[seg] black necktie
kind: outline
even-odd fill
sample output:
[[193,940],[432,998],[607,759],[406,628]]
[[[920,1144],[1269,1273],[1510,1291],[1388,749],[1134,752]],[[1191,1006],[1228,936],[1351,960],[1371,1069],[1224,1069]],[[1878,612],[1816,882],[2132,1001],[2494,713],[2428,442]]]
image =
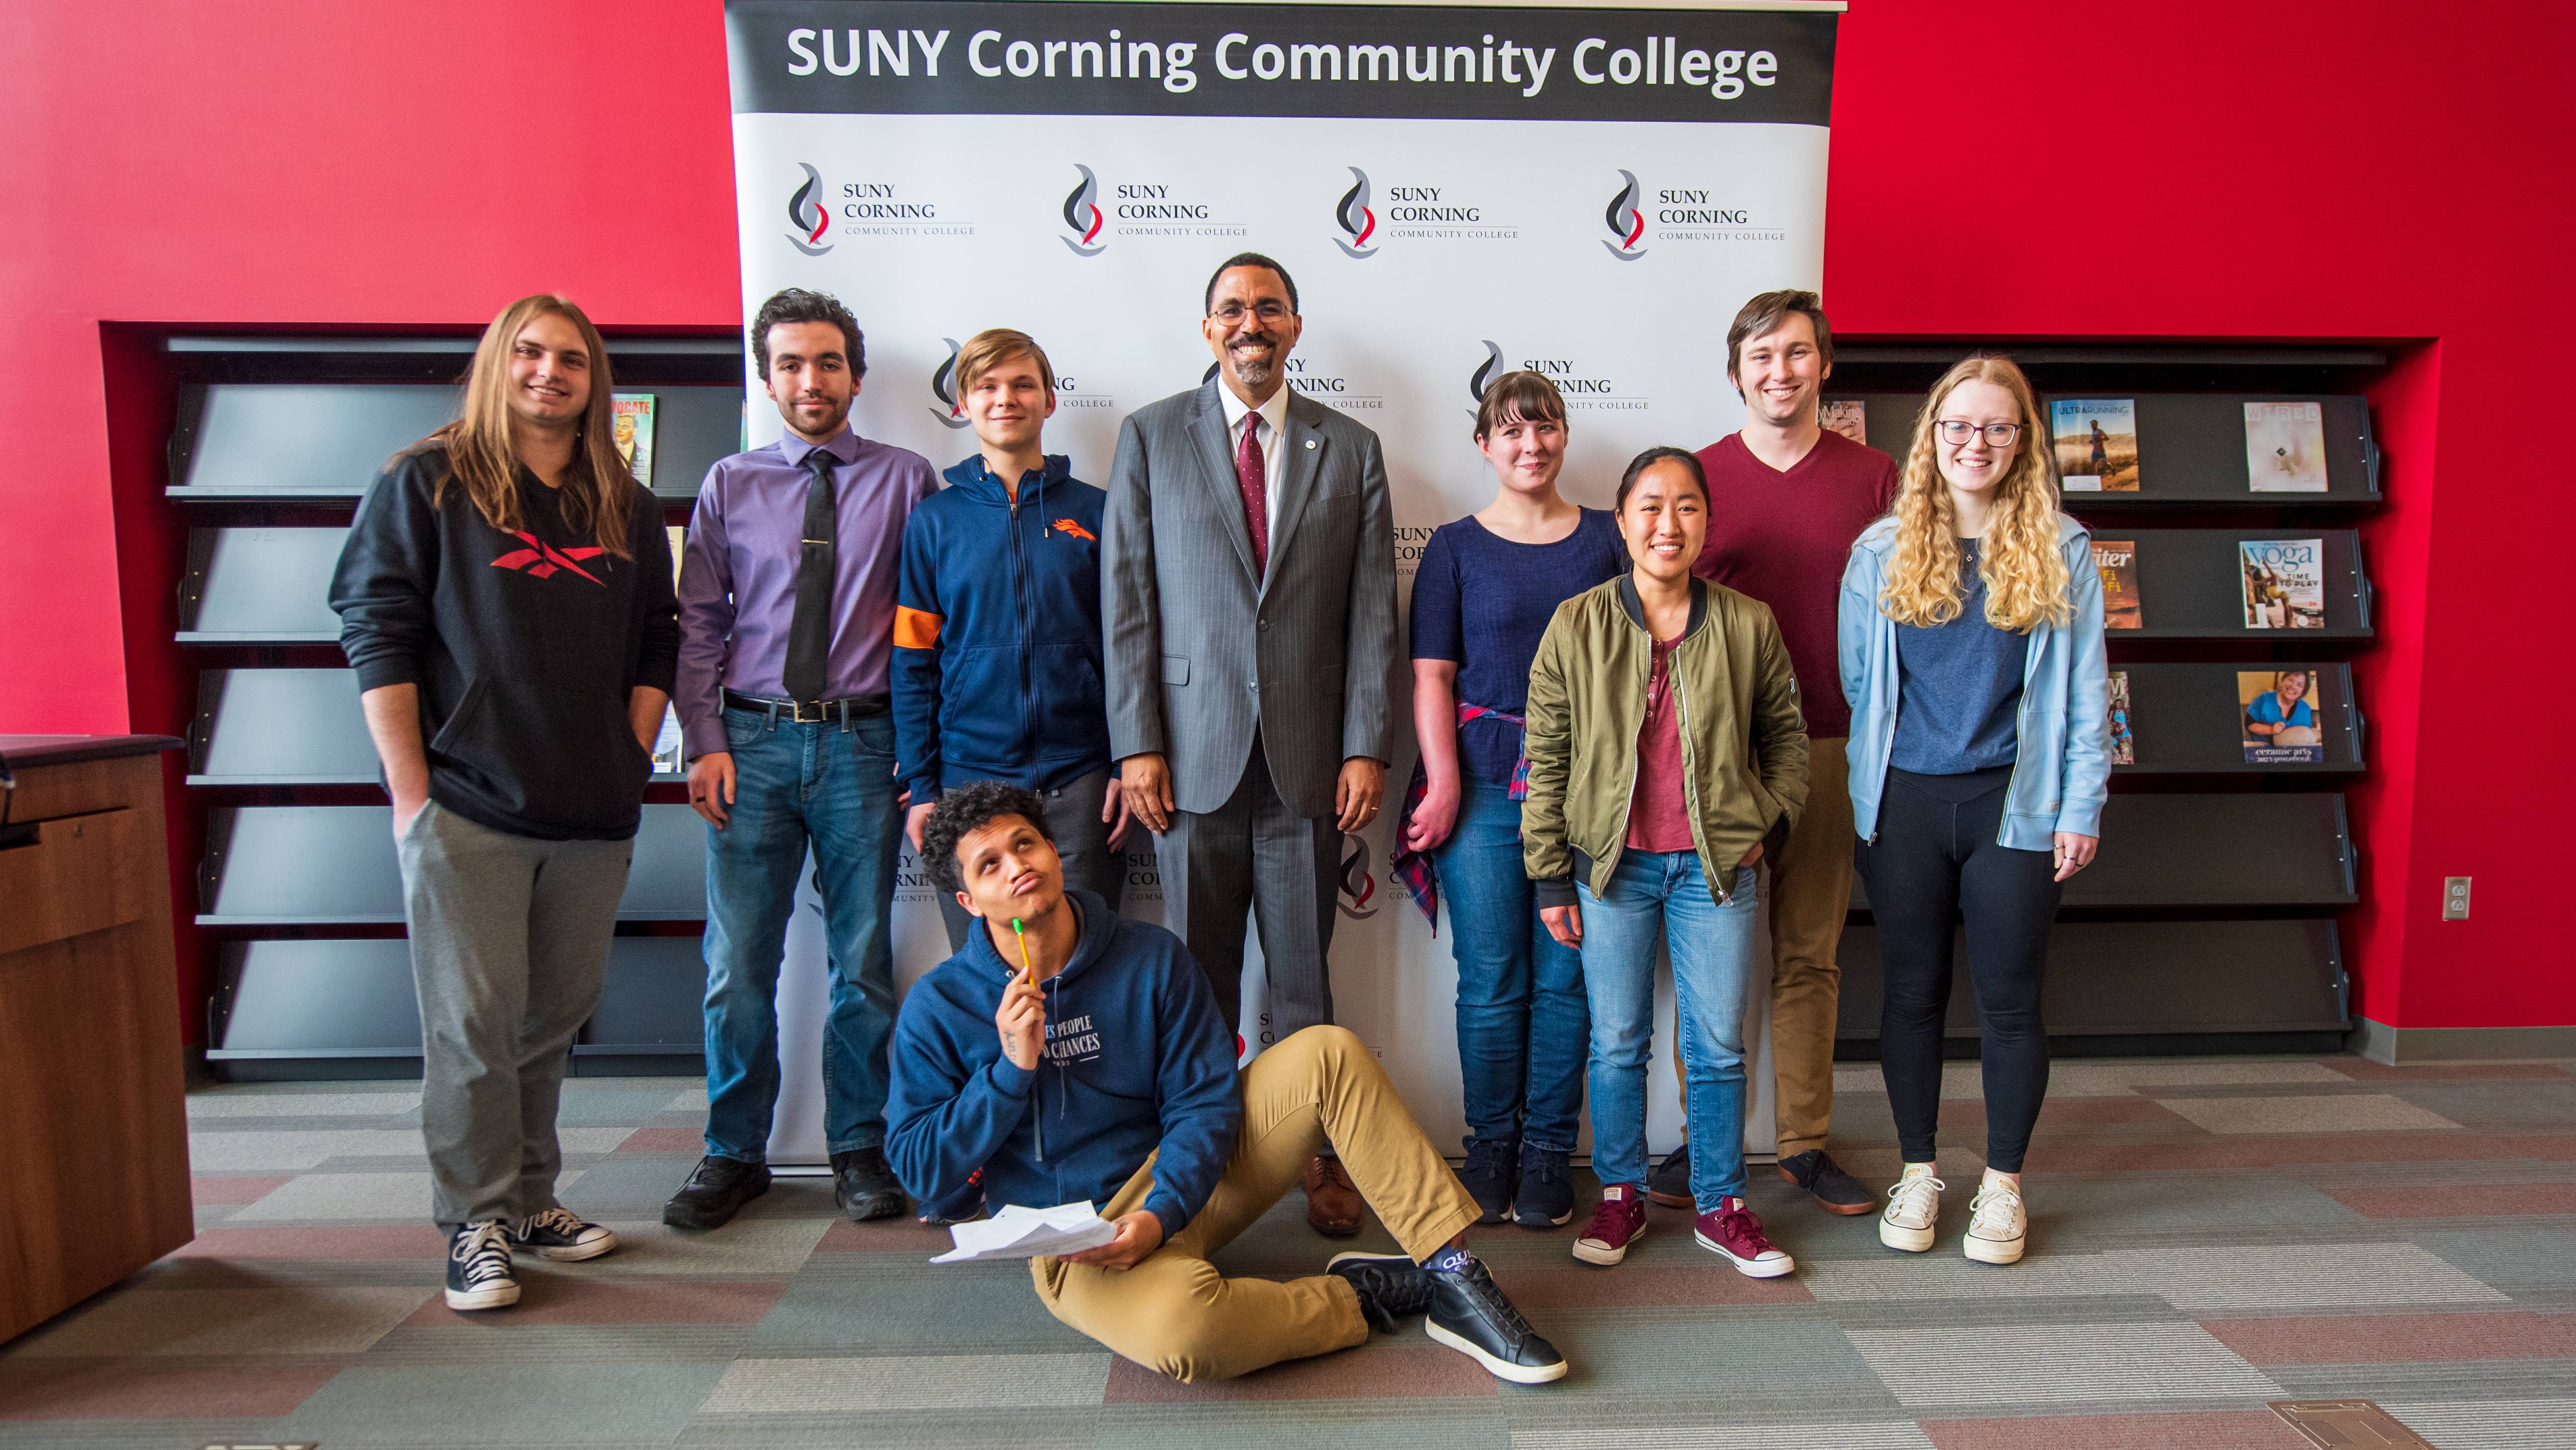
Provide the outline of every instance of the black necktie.
[[818,447],[809,452],[805,461],[810,473],[796,581],[794,608],[788,638],[782,684],[790,700],[807,704],[821,700],[827,684],[833,586],[836,572],[835,534],[837,514],[833,455]]

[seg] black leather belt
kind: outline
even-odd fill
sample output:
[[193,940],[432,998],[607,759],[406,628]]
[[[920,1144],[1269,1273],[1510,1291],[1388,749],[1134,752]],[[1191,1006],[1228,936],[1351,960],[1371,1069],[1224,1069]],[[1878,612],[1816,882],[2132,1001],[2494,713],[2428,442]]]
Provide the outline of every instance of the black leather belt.
[[751,696],[724,689],[721,694],[724,707],[765,713],[774,721],[783,717],[797,723],[842,722],[882,715],[890,712],[890,697],[883,695],[847,698],[833,701],[800,702]]

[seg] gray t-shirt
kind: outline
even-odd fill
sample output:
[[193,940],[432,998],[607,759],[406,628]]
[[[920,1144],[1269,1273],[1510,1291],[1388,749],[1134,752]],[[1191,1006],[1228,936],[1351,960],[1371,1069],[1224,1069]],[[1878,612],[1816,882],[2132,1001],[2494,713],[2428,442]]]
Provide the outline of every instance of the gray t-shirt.
[[1961,615],[1932,628],[1899,624],[1896,631],[1900,674],[1900,701],[1890,764],[1916,774],[1955,775],[2011,764],[2017,759],[2017,711],[2029,645],[2025,635],[1996,628],[1984,617],[1988,591],[1978,572],[1980,540],[1959,539],[1964,597]]

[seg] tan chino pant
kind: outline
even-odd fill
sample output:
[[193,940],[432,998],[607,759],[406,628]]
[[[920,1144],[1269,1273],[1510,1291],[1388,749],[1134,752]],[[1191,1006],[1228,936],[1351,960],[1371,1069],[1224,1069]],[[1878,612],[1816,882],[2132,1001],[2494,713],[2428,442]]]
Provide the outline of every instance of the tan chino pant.
[[[1263,1051],[1242,1073],[1244,1124],[1224,1174],[1199,1215],[1135,1268],[1122,1272],[1045,1257],[1031,1261],[1037,1294],[1056,1318],[1131,1360],[1183,1381],[1226,1379],[1275,1363],[1359,1345],[1371,1334],[1349,1284],[1329,1274],[1286,1281],[1224,1277],[1207,1261],[1286,1194],[1310,1159],[1330,1143],[1365,1200],[1409,1255],[1423,1260],[1479,1218],[1479,1208],[1404,1107],[1382,1067],[1354,1034],[1340,1027],[1314,1025]],[[1142,1207],[1153,1184],[1150,1158],[1101,1211],[1112,1218]]]
[[[1854,828],[1844,737],[1810,740],[1807,805],[1781,852],[1760,862],[1773,960],[1769,1028],[1774,1076],[1775,1131],[1778,1155],[1784,1158],[1826,1146],[1830,1123],[1839,992],[1838,942],[1848,911],[1854,873]],[[1675,1040],[1676,1076],[1686,1081]]]

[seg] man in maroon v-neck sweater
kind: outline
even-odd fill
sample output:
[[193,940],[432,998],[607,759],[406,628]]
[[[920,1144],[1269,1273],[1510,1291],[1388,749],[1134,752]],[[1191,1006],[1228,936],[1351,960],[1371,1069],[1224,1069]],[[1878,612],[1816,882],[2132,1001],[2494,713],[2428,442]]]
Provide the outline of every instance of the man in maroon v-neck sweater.
[[[1836,621],[1840,581],[1852,541],[1893,499],[1897,473],[1890,456],[1819,426],[1820,390],[1831,372],[1831,329],[1815,292],[1767,292],[1748,301],[1729,330],[1727,373],[1746,405],[1746,426],[1697,452],[1711,491],[1708,536],[1694,573],[1744,593],[1771,607],[1791,657],[1810,739],[1808,806],[1782,849],[1761,862],[1773,958],[1770,1023],[1777,1147],[1782,1175],[1808,1190],[1828,1212],[1860,1215],[1876,1208],[1876,1194],[1841,1170],[1827,1152],[1840,972],[1835,954],[1852,891],[1854,832],[1844,750],[1850,715],[1837,681]],[[1687,1153],[1675,1153],[1654,1174],[1649,1197],[1667,1204],[1689,1203]]]

